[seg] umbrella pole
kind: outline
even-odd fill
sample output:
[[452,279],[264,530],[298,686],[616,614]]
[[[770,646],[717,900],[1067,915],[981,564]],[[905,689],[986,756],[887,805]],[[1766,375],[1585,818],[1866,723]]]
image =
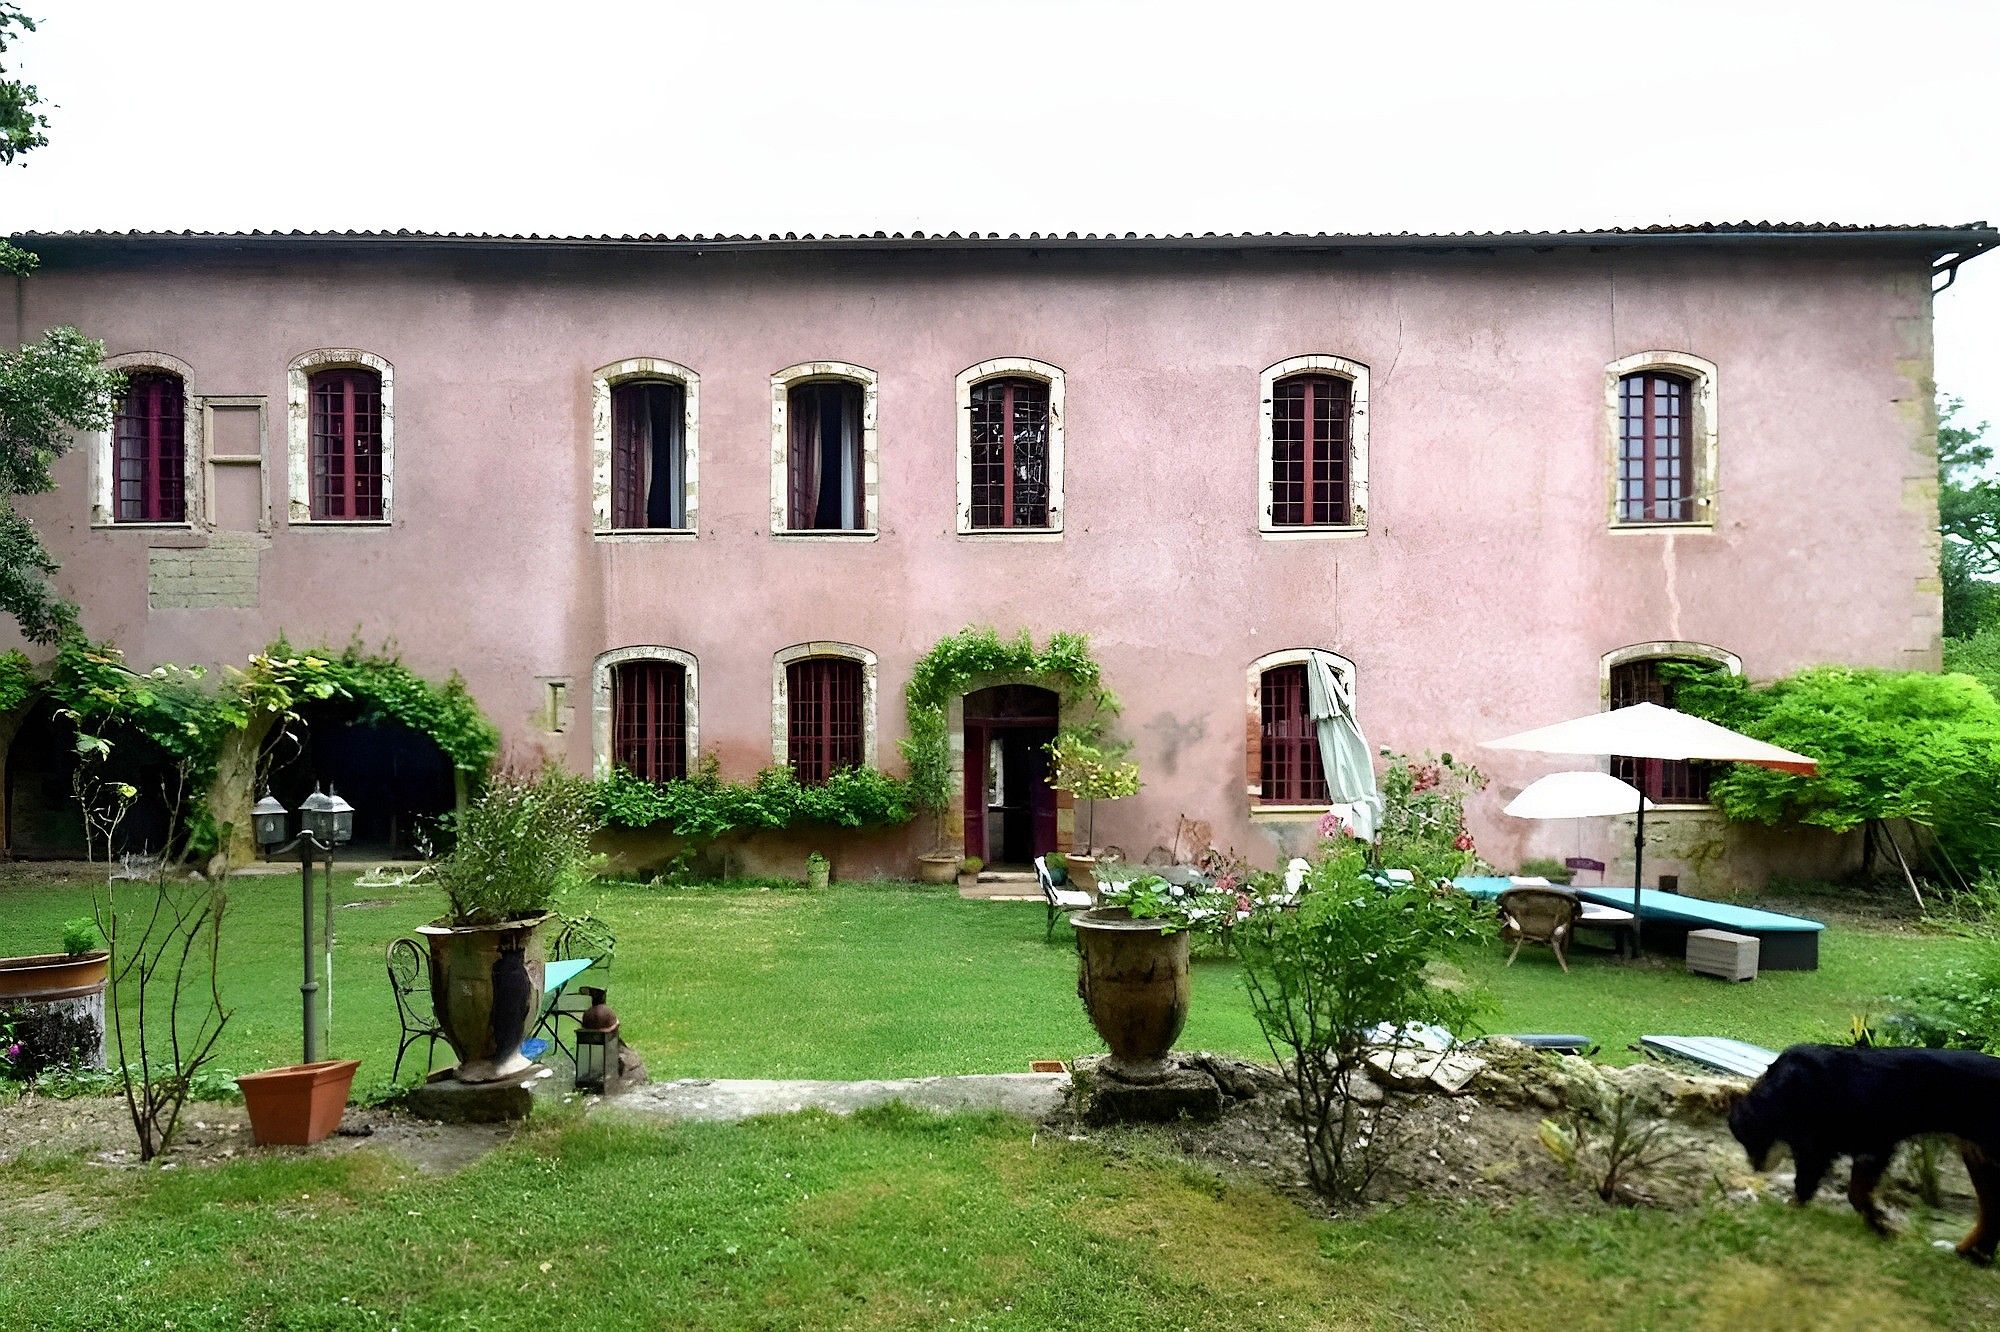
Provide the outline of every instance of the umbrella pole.
[[1635,959],[1642,950],[1642,928],[1643,858],[1645,841],[1644,818],[1646,800],[1642,791],[1636,814],[1634,887],[1633,892],[1633,950]]

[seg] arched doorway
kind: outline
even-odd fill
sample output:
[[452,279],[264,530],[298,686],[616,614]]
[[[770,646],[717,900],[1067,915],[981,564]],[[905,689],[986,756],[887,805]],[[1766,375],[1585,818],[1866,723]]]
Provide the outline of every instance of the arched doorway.
[[1032,685],[1016,684],[990,687],[964,696],[964,772],[965,855],[976,856],[990,866],[1021,866],[1057,848],[1056,792],[1049,786],[1050,762],[1046,747],[1057,733],[1060,698],[1052,691]]
[[302,705],[294,718],[271,729],[260,763],[260,783],[293,813],[293,831],[297,830],[296,809],[316,788],[337,791],[356,808],[351,853],[364,858],[416,857],[436,848],[442,818],[456,807],[456,789],[451,762],[430,736],[349,700]]
[[[104,846],[88,846],[75,784],[78,763],[76,727],[60,714],[53,700],[43,699],[28,710],[6,751],[6,851],[13,857],[33,860],[76,859],[105,854]],[[173,790],[174,769],[161,750],[147,738],[115,726],[102,733],[112,747],[91,779],[102,784],[129,783],[135,791],[112,837],[111,854],[164,854],[175,827],[168,796],[182,794]]]

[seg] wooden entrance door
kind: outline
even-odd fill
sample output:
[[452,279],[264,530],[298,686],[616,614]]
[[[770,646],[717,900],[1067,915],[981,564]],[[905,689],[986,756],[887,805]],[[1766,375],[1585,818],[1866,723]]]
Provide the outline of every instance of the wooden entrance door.
[[1056,792],[1047,784],[1051,766],[1045,747],[1055,737],[1057,698],[1052,692],[1032,686],[1001,686],[969,694],[965,700],[964,753],[965,854],[991,864],[1024,865],[1056,848]]

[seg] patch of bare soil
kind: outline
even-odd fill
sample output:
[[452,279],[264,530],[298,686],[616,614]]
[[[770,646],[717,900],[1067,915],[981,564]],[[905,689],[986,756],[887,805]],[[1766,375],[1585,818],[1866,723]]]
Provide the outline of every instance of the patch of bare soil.
[[[254,1147],[244,1107],[211,1101],[188,1104],[174,1140],[161,1159],[168,1166],[212,1165],[254,1152],[335,1156],[367,1145],[393,1150],[421,1171],[447,1173],[473,1163],[505,1141],[511,1129],[498,1125],[455,1125],[434,1123],[388,1108],[349,1107],[337,1134],[311,1147]],[[0,1167],[22,1156],[78,1156],[108,1166],[136,1165],[139,1161],[133,1130],[122,1098],[97,1096],[57,1099],[30,1094],[0,1106]]]
[[[1448,1094],[1430,1086],[1384,1086],[1372,1080],[1358,1092],[1375,1116],[1370,1128],[1380,1165],[1370,1190],[1370,1201],[1435,1200],[1503,1204],[1532,1199],[1558,1206],[1599,1205],[1611,1130],[1603,1108],[1623,1097],[1629,1106],[1629,1128],[1652,1136],[1652,1146],[1615,1192],[1618,1203],[1683,1209],[1718,1200],[1740,1203],[1791,1195],[1794,1175],[1782,1152],[1771,1171],[1755,1172],[1726,1126],[1730,1093],[1744,1083],[1687,1074],[1654,1064],[1611,1069],[1577,1057],[1546,1055],[1511,1042],[1490,1042],[1478,1050],[1486,1065],[1461,1094]],[[1167,1126],[1090,1127],[1071,1104],[1052,1123],[1071,1137],[1158,1151],[1254,1176],[1315,1211],[1326,1211],[1305,1177],[1295,1098],[1276,1070],[1204,1053],[1188,1058],[1214,1072],[1225,1096],[1222,1116],[1210,1122],[1186,1120]],[[1970,1225],[1977,1205],[1955,1148],[1946,1145],[1937,1152],[1941,1215],[1932,1221],[1934,1237],[1958,1238]],[[1907,1212],[1920,1205],[1913,1152],[1907,1145],[1877,1194],[1886,1206]],[[1818,1204],[1846,1210],[1844,1164],[1823,1185]],[[1566,1160],[1550,1147],[1581,1129],[1581,1145]]]

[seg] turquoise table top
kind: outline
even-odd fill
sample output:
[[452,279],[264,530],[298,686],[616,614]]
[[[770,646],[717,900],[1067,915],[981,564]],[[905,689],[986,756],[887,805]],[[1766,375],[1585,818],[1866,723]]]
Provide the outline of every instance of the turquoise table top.
[[[1804,918],[1656,890],[1647,890],[1642,899],[1641,918],[1764,933],[1824,931],[1824,924]],[[1587,901],[1630,910],[1634,891],[1629,887],[1574,887],[1577,896]],[[1472,896],[1490,900],[1513,885],[1508,878],[1496,876],[1465,876],[1454,880],[1455,885]]]
[[545,966],[544,994],[549,996],[558,993],[593,963],[590,958],[547,962]]

